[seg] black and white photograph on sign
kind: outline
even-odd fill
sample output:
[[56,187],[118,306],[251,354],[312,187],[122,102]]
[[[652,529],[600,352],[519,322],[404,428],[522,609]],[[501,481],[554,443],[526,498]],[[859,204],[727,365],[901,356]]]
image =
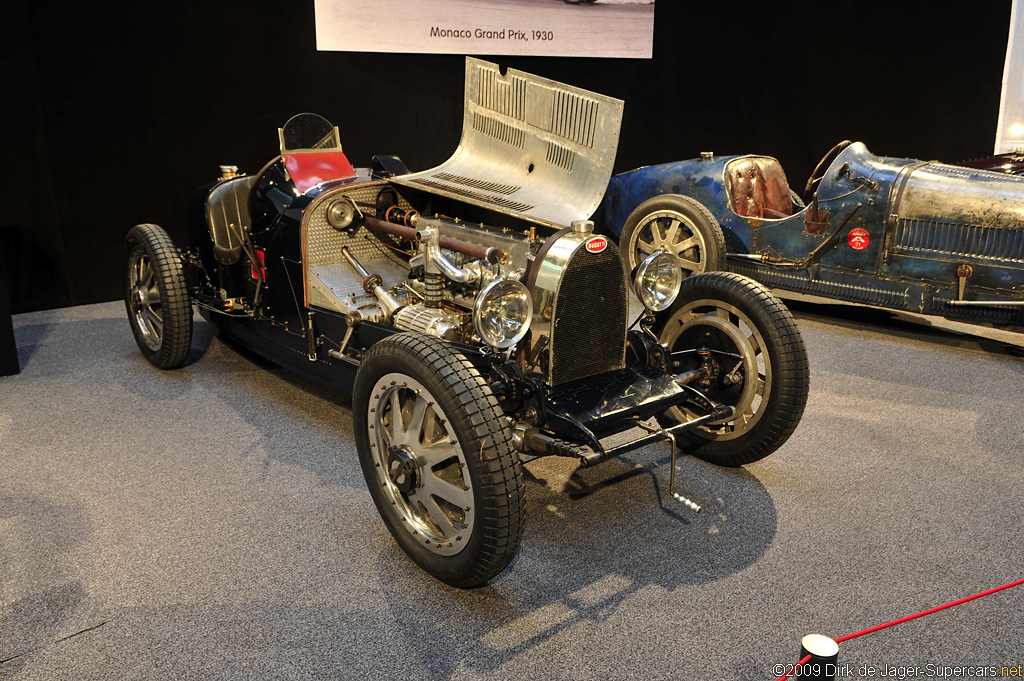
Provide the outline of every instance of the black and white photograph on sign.
[[650,59],[652,55],[655,0],[376,0],[370,4],[363,0],[314,0],[317,49],[323,51],[594,57]]

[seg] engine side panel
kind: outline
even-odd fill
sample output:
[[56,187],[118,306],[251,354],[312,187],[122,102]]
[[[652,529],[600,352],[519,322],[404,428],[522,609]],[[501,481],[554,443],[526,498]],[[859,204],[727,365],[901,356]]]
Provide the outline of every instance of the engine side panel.
[[[307,211],[303,221],[302,238],[305,267],[304,295],[306,304],[337,310],[344,315],[376,300],[363,289],[363,283],[346,264],[341,251],[345,247],[371,272],[382,276],[385,287],[393,287],[408,277],[408,265],[401,257],[388,249],[379,238],[362,226],[351,234],[330,225],[328,214],[338,201],[346,205],[351,201],[365,214],[376,215],[377,203],[382,191],[387,191],[387,183],[382,181],[340,188],[324,193]],[[400,207],[410,209],[409,204],[392,192]]]

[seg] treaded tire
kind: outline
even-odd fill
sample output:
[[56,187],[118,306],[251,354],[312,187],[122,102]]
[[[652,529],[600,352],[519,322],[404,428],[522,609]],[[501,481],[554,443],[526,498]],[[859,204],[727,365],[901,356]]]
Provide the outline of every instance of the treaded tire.
[[512,561],[522,540],[525,514],[525,497],[521,464],[511,442],[510,432],[496,399],[475,367],[449,344],[434,337],[413,333],[400,333],[374,344],[365,356],[356,377],[353,395],[353,418],[358,455],[370,493],[385,524],[401,548],[421,568],[438,579],[456,587],[468,588],[480,585],[502,572]]
[[[746,357],[741,382],[731,385],[722,379],[734,370],[733,359],[722,353],[721,371],[704,388],[709,397],[737,408],[737,415],[730,421],[686,432],[676,440],[685,451],[710,462],[725,466],[738,466],[764,458],[781,447],[795,430],[805,409],[809,387],[809,366],[805,345],[792,314],[766,286],[736,273],[714,272],[692,276],[683,281],[677,300],[655,327],[655,334],[674,352],[704,346]],[[674,407],[658,419],[664,424],[673,424],[693,415]],[[697,354],[679,356],[682,366],[672,368],[677,373],[696,367]],[[751,381],[750,368],[757,365],[758,381]],[[699,382],[690,384],[701,389]]]
[[170,237],[160,226],[153,224],[141,224],[133,227],[126,236],[126,258],[123,278],[126,309],[134,337],[141,352],[150,363],[161,369],[173,369],[182,365],[190,350],[193,327],[191,301],[178,252]]
[[[624,224],[619,244],[631,273],[645,256],[657,248],[664,247],[681,260],[684,276],[722,269],[725,263],[726,247],[723,232],[711,212],[703,205],[690,197],[672,194],[665,194],[648,199],[634,209]],[[692,246],[681,248],[687,240],[695,242]],[[671,231],[673,221],[680,225],[675,231]],[[640,243],[652,244],[649,249],[641,248]]]

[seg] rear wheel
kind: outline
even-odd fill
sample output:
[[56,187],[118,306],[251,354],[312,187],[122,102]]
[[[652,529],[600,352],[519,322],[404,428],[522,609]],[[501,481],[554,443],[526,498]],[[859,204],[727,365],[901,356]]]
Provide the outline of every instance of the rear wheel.
[[[655,329],[660,341],[672,351],[672,372],[677,373],[704,368],[706,376],[690,384],[715,401],[735,407],[733,418],[684,433],[678,442],[687,452],[713,463],[726,466],[737,466],[761,459],[778,449],[796,429],[805,407],[809,385],[809,370],[806,350],[796,322],[784,304],[762,284],[733,273],[713,272],[687,278],[671,311]],[[675,406],[659,419],[667,426],[700,415]]]
[[139,348],[150,363],[161,369],[174,369],[184,362],[190,349],[193,326],[191,303],[181,262],[173,242],[162,228],[153,224],[140,224],[131,229],[126,238],[127,261],[124,278],[125,303],[133,334]]
[[370,492],[383,520],[401,548],[426,572],[456,587],[471,587],[483,584],[504,570],[514,557],[522,538],[525,504],[521,465],[511,444],[510,433],[496,399],[475,367],[450,345],[434,337],[403,332],[376,343],[365,356],[356,378],[353,400],[353,416],[359,458]]

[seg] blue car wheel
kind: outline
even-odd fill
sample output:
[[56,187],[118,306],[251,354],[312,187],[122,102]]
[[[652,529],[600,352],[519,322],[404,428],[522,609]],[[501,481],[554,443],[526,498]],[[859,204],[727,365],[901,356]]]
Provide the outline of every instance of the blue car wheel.
[[658,249],[666,249],[679,260],[684,276],[722,269],[726,250],[723,232],[714,217],[707,208],[692,198],[680,195],[666,194],[646,200],[633,210],[625,222],[620,239],[620,248],[631,271],[646,257]]

